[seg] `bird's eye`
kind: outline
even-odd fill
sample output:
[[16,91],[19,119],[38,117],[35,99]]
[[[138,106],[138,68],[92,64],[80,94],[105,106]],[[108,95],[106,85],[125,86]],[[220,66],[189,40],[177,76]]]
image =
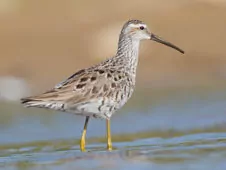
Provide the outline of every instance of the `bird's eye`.
[[140,26],[140,30],[144,30],[144,26]]

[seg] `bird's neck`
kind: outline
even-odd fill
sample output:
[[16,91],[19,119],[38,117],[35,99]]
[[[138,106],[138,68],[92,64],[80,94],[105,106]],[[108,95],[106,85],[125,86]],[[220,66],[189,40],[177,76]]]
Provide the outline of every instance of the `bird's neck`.
[[126,36],[121,34],[119,39],[118,46],[117,55],[116,53],[115,59],[119,61],[122,66],[125,69],[130,73],[136,75],[136,70],[138,62],[139,46],[140,42],[139,40],[135,40],[130,37]]

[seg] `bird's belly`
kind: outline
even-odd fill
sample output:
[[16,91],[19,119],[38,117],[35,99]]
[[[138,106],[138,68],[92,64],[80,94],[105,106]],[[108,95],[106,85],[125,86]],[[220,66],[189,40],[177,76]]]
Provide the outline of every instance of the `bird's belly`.
[[109,119],[114,109],[116,104],[113,100],[107,98],[101,97],[103,98],[93,99],[89,101],[78,104],[72,107],[68,108],[68,111],[78,115],[88,116],[99,117]]
[[133,88],[129,87],[131,86],[127,86],[123,88],[125,90],[119,94],[121,95],[116,96],[117,104],[116,103],[116,108],[119,109],[123,107],[131,97],[133,93]]
[[133,92],[133,89],[132,89],[127,86],[122,93],[122,91],[119,91],[115,93],[111,96],[107,97],[101,97],[89,100],[89,101],[84,102],[77,104],[73,106],[68,107],[68,111],[71,112],[72,112],[75,114],[86,116],[100,117],[102,118],[109,119],[112,115],[114,113],[125,105],[126,101],[127,102],[131,96]]

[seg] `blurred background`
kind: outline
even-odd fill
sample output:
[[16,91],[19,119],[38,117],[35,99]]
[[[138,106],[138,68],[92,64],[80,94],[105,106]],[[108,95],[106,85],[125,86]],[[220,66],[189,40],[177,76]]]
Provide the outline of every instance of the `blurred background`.
[[[0,165],[6,169],[22,169],[26,168],[36,169],[43,168],[42,163],[48,161],[53,161],[44,167],[50,169],[60,168],[65,169],[70,167],[84,169],[106,167],[104,168],[148,169],[152,168],[164,169],[167,164],[167,168],[179,169],[183,166],[189,169],[216,169],[220,169],[226,165],[222,158],[226,156],[226,110],[225,106],[226,98],[226,52],[225,48],[226,40],[226,0],[143,0],[135,1],[127,0],[121,1],[117,0],[111,1],[98,0],[94,1],[70,0],[0,0]],[[145,41],[141,43],[136,92],[128,104],[112,118],[112,125],[113,141],[116,151],[111,154],[104,152],[105,144],[105,120],[91,120],[87,134],[87,147],[93,154],[80,155],[78,144],[84,121],[83,117],[52,111],[48,111],[41,109],[25,109],[20,105],[19,98],[39,93],[51,88],[81,68],[88,67],[114,55],[117,48],[118,36],[123,24],[130,19],[138,19],[144,21],[149,27],[152,32],[180,47],[185,51],[184,56],[172,49],[154,42]],[[93,160],[92,164],[87,165],[87,160]],[[116,163],[121,160],[120,166]],[[78,160],[84,160],[78,164]]]

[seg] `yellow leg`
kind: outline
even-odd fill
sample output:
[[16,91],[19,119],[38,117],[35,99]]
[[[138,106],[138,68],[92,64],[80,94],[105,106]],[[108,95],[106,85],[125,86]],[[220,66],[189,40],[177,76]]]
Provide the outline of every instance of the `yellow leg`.
[[80,142],[80,150],[83,152],[85,152],[85,140],[87,127],[89,119],[89,116],[87,116],[85,120],[84,128],[82,134]]
[[111,135],[110,124],[110,120],[106,120],[107,128],[107,150],[111,151],[112,150],[112,146]]

